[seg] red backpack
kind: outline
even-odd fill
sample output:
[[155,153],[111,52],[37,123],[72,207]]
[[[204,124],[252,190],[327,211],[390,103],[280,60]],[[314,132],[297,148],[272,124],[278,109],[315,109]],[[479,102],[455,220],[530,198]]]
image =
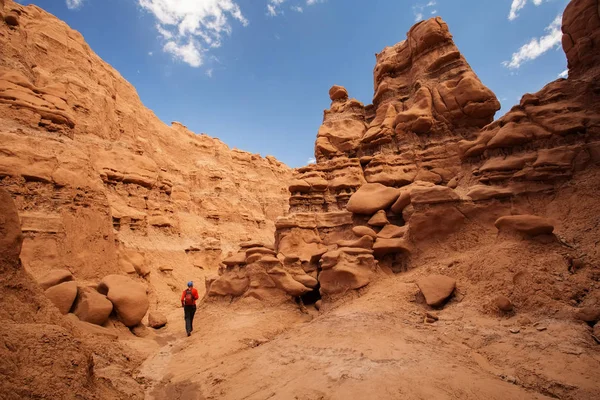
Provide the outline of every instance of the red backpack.
[[194,298],[193,291],[190,289],[186,289],[185,295],[184,298],[184,305],[194,305]]

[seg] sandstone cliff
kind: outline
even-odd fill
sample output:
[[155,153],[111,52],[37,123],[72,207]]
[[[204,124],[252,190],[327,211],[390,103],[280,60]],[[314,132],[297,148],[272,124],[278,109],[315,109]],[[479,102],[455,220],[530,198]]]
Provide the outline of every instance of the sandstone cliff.
[[9,191],[16,202],[25,236],[21,258],[27,270],[38,279],[53,268],[68,268],[77,279],[95,281],[110,273],[125,273],[145,276],[151,287],[166,289],[192,278],[199,280],[241,240],[272,238],[275,219],[287,210],[287,187],[291,173],[289,168],[272,157],[265,158],[230,148],[217,139],[193,133],[179,123],[166,126],[142,104],[134,88],[90,49],[81,35],[53,16],[33,5],[25,7],[9,0],[1,2],[0,45],[0,185]]

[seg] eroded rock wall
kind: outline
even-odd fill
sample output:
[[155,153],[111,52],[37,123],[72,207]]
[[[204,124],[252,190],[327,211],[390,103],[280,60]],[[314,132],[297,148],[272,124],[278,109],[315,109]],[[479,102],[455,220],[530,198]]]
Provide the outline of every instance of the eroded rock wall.
[[[563,45],[569,64],[569,77],[552,82],[537,93],[524,95],[520,103],[498,120],[492,121],[500,106],[494,94],[483,85],[454,44],[446,24],[438,17],[419,23],[409,30],[406,40],[384,50],[376,56],[373,104],[365,106],[349,96],[345,88],[336,85],[330,89],[331,108],[326,111],[315,144],[316,163],[297,169],[290,187],[289,214],[276,220],[275,251],[280,264],[262,266],[266,273],[293,260],[319,284],[304,285],[324,296],[334,296],[362,288],[379,277],[421,267],[474,284],[472,293],[483,298],[499,291],[517,299],[519,307],[573,315],[579,306],[598,304],[597,267],[600,254],[592,237],[598,234],[600,207],[597,190],[599,157],[600,101],[598,46],[600,22],[597,0],[572,0],[563,15]],[[249,256],[242,251],[235,260],[237,279],[245,278]],[[544,280],[548,274],[559,277],[560,289]],[[224,293],[235,297],[247,294],[246,287],[235,293]],[[216,282],[229,280],[226,272]]]
[[37,278],[54,268],[68,268],[80,280],[96,281],[113,272],[144,275],[151,286],[167,290],[191,279],[201,280],[241,240],[272,238],[275,219],[287,210],[287,188],[291,175],[290,169],[272,157],[265,158],[229,147],[217,139],[193,133],[178,122],[167,126],[142,104],[134,88],[90,49],[81,35],[53,16],[33,5],[25,7],[10,0],[3,2],[0,26],[0,185],[14,196],[22,223],[24,242],[21,257],[26,268]]

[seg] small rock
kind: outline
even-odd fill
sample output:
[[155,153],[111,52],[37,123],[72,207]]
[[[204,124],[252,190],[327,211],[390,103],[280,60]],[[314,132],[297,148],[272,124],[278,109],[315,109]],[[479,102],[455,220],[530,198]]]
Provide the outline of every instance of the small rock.
[[173,271],[173,267],[172,266],[168,266],[162,265],[164,266],[160,266],[159,269],[162,272],[168,272]]
[[159,312],[150,312],[148,318],[148,326],[153,327],[151,328],[158,329],[164,327],[167,323],[167,319],[165,315]]
[[317,300],[315,303],[315,307],[317,310],[321,310],[322,304],[322,300]]
[[368,224],[372,226],[377,226],[382,227],[380,226],[385,226],[389,223],[388,219],[384,210],[380,210],[374,215],[369,219]]
[[141,324],[138,324],[130,328],[131,332],[136,336],[141,338],[146,337],[150,334],[150,332],[147,328],[147,327]]
[[430,312],[426,312],[426,317],[432,319],[436,321],[440,319],[439,318],[436,314]]
[[448,182],[447,186],[452,189],[455,189],[458,185],[458,179],[455,177]]
[[507,312],[509,312],[513,310],[513,305],[511,301],[506,296],[500,295],[495,298],[494,302],[497,308],[502,311]]
[[516,384],[517,382],[517,378],[513,376],[505,376],[504,379],[507,382],[512,384]]
[[50,288],[45,291],[45,294],[59,310],[63,315],[68,314],[77,296],[78,290],[77,283],[73,281],[64,282]]
[[520,329],[518,328],[511,328],[509,331],[514,334],[516,334],[520,333]]
[[537,328],[536,329],[541,332],[542,331],[548,330],[547,329],[547,327],[539,325],[535,327]]
[[456,286],[456,280],[447,276],[439,275],[430,275],[430,276],[422,278],[417,281],[417,285],[423,294],[428,305],[434,307],[440,307],[452,294]]

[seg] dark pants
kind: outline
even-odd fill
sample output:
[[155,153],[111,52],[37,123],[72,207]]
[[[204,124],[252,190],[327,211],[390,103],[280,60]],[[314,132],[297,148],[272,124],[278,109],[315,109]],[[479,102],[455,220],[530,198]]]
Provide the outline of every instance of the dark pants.
[[189,335],[193,330],[193,321],[196,311],[196,305],[185,305],[184,308],[184,315],[186,326],[186,331]]

